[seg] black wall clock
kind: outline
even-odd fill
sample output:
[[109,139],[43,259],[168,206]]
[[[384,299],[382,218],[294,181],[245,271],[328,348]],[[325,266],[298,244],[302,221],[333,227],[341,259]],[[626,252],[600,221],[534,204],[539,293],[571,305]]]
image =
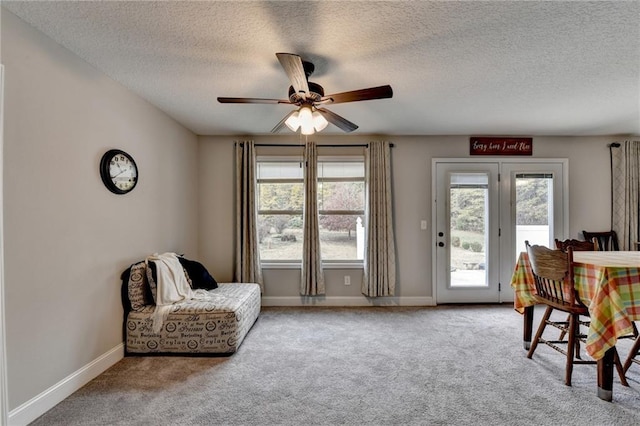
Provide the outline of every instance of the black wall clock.
[[133,158],[127,153],[121,150],[113,149],[106,152],[103,156],[100,163],[100,172],[102,180],[106,187],[112,192],[116,194],[125,194],[131,191],[136,186],[138,179],[138,171],[137,166]]

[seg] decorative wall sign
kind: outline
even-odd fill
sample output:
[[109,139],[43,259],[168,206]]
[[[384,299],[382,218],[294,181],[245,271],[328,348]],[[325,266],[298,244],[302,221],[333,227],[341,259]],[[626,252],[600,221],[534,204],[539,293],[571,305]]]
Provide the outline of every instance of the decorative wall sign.
[[494,155],[517,156],[532,156],[532,138],[510,138],[488,137],[470,137],[470,155]]

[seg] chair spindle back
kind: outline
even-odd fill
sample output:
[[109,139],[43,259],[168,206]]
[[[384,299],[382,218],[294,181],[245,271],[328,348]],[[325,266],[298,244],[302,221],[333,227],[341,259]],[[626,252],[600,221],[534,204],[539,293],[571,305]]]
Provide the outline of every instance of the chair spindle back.
[[561,250],[566,252],[570,246],[574,251],[593,251],[596,249],[593,241],[584,241],[575,239],[571,239],[561,240],[555,239],[555,244],[557,249]]
[[617,234],[614,230],[602,232],[591,232],[582,230],[585,240],[589,241],[593,241],[595,246],[595,250],[600,251],[619,251],[619,244]]
[[531,246],[527,240],[525,243],[535,282],[536,295],[558,306],[567,307],[575,306],[580,304],[574,285],[572,261],[573,250],[571,246],[566,253],[561,250],[553,250],[543,246],[535,245]]

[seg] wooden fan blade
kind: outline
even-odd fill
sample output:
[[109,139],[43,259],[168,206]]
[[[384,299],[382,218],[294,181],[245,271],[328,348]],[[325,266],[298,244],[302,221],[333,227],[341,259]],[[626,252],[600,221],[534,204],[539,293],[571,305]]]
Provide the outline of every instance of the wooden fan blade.
[[329,122],[346,132],[350,132],[357,129],[358,127],[357,125],[334,113],[324,108],[316,108],[317,111]]
[[275,53],[278,59],[288,77],[291,82],[294,89],[299,95],[303,96],[309,93],[309,89],[306,75],[303,66],[302,59],[298,55],[286,53]]
[[378,99],[391,98],[393,95],[393,91],[390,85],[381,86],[358,90],[339,93],[326,96],[322,98],[322,101],[328,101],[328,103],[342,103]]
[[296,112],[296,110],[293,110],[282,119],[271,131],[271,133],[276,133],[280,131],[284,126],[285,128],[285,122],[292,114]]
[[290,100],[269,99],[261,98],[245,98],[223,97],[218,97],[217,100],[221,103],[243,103],[266,104],[291,104]]

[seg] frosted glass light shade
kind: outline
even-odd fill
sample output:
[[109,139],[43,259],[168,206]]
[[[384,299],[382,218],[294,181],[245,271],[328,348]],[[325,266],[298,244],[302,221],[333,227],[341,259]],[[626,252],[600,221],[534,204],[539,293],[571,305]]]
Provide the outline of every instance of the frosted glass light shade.
[[314,130],[313,119],[312,115],[311,108],[307,107],[301,107],[299,111],[299,119],[301,130],[302,135],[310,135],[314,134]]
[[319,132],[326,128],[328,124],[328,122],[318,111],[314,111],[312,115],[313,119],[313,125],[316,131]]
[[296,132],[299,127],[300,127],[299,112],[295,111],[289,116],[285,122],[285,124],[291,131]]

